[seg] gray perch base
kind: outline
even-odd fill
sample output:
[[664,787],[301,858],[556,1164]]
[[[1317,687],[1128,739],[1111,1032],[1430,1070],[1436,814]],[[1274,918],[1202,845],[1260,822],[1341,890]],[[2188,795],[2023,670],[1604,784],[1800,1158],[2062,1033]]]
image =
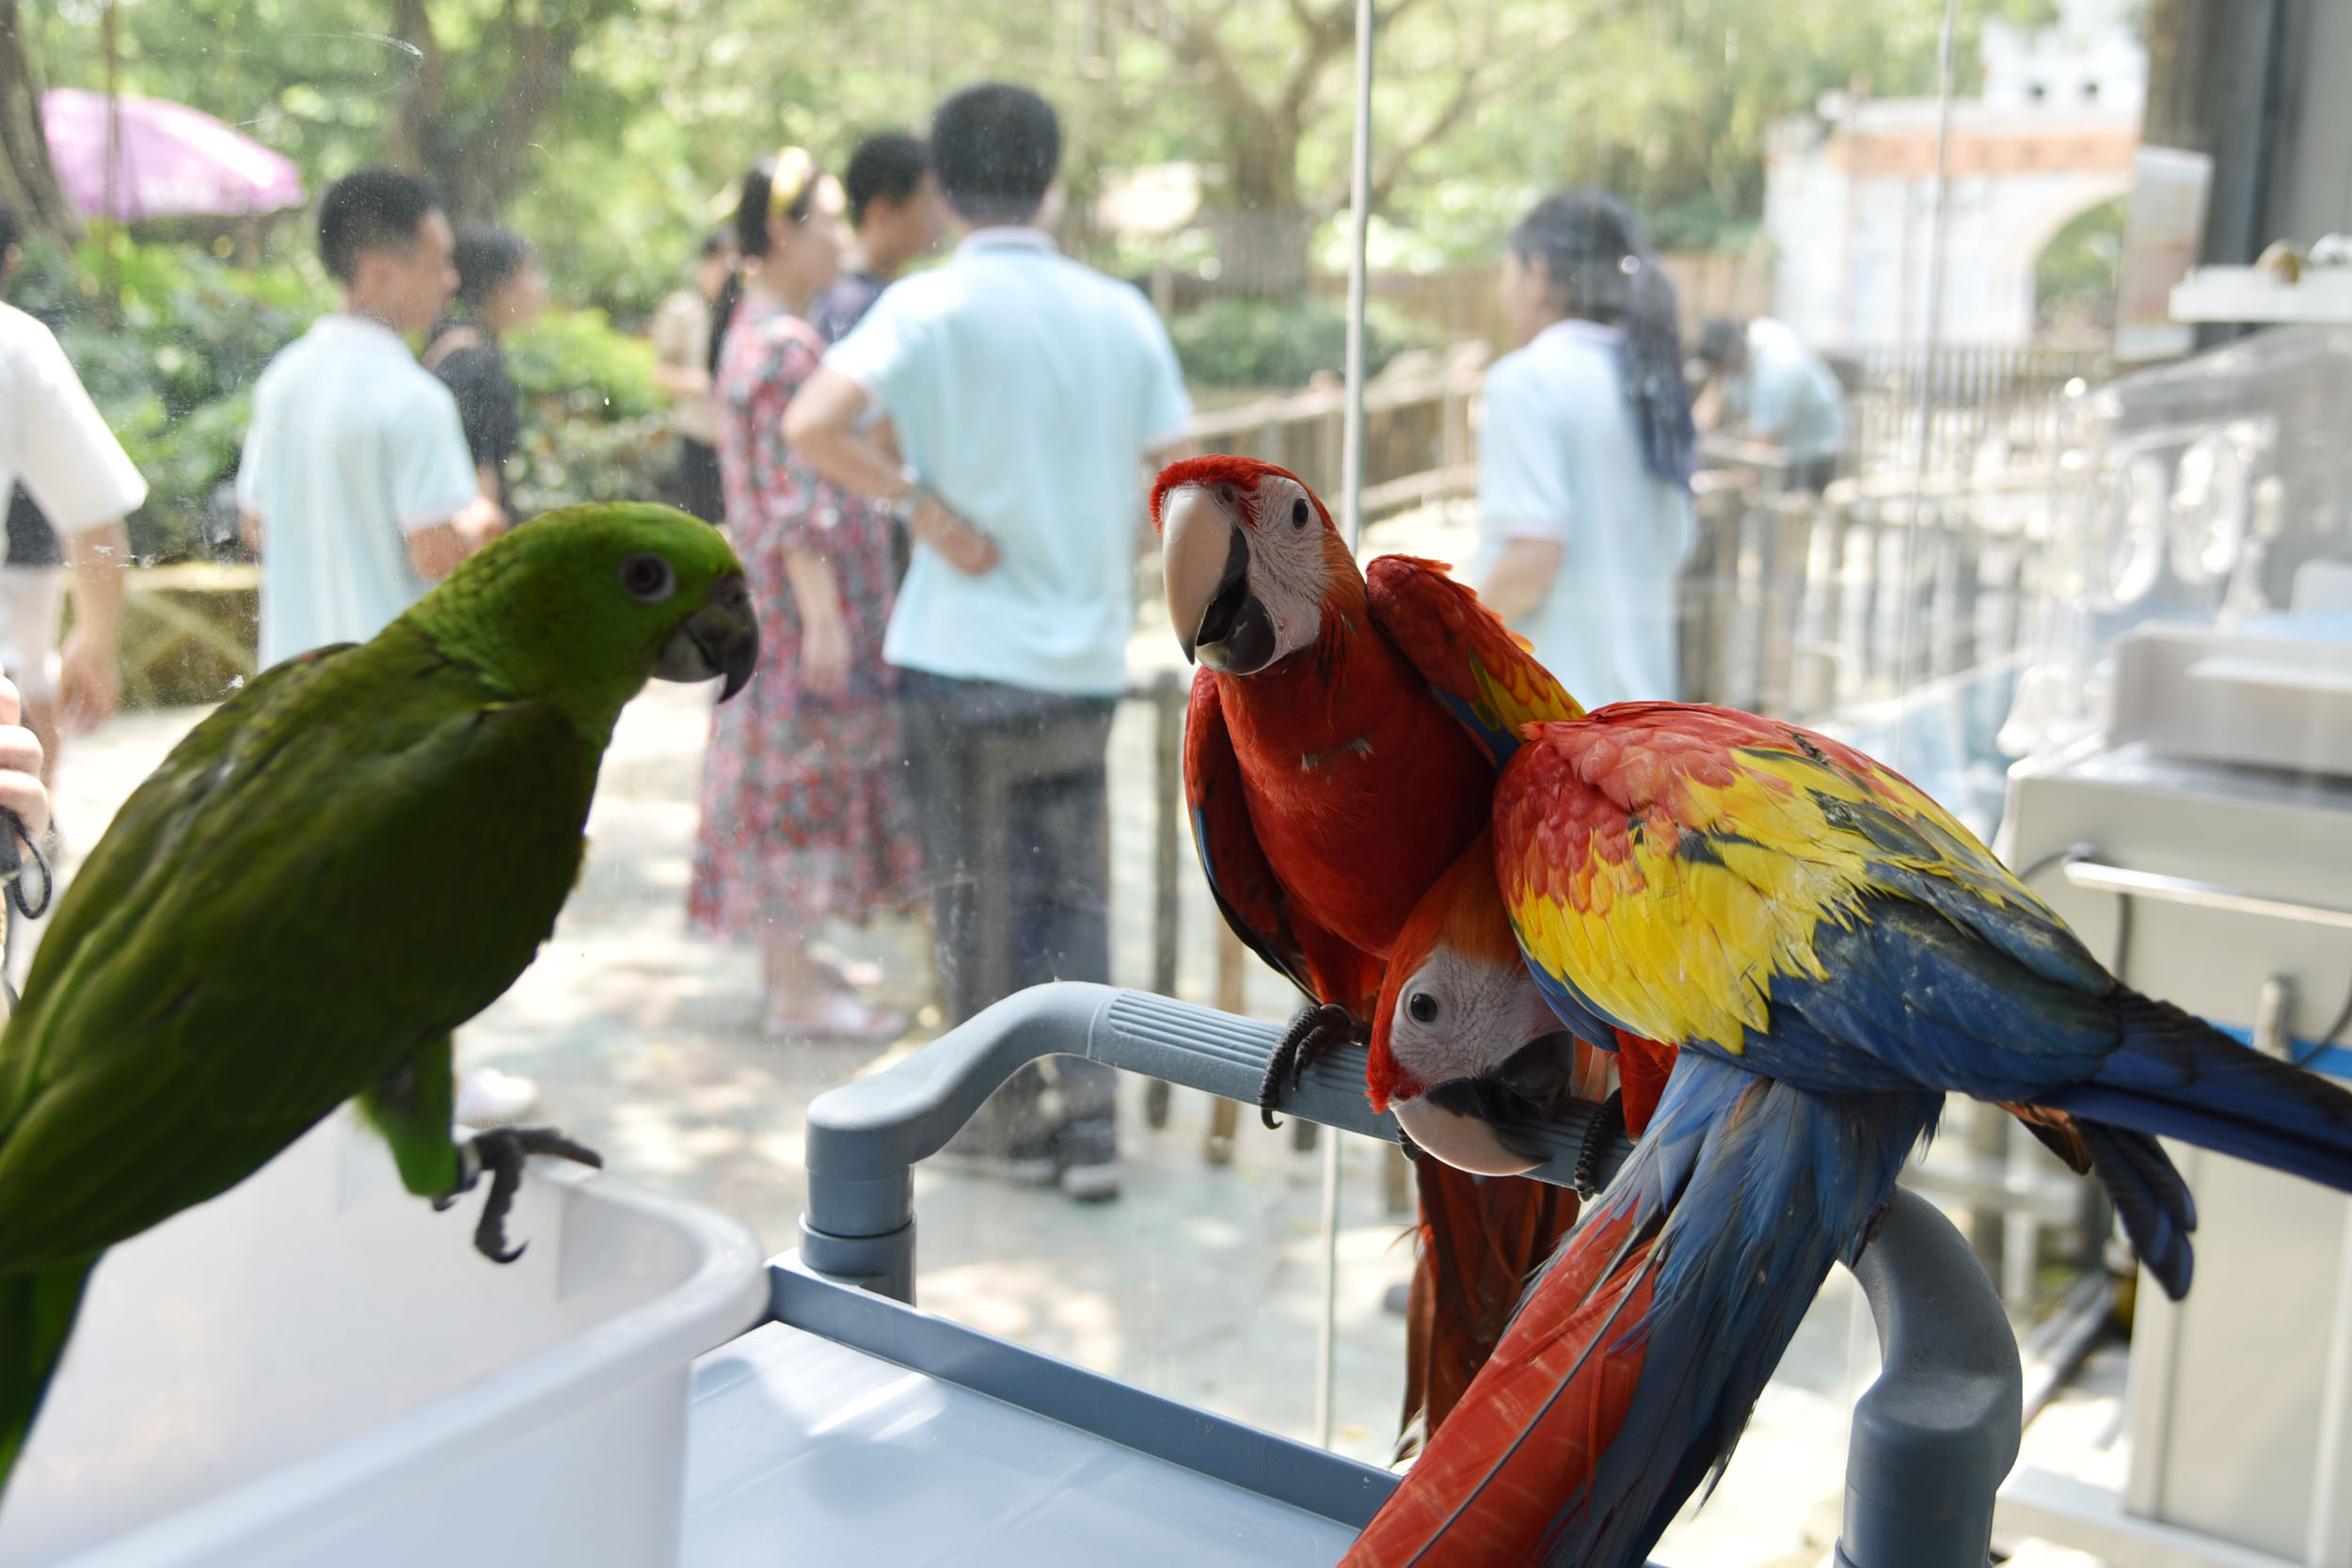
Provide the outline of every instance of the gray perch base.
[[[809,1106],[806,1137],[807,1202],[799,1263],[815,1274],[912,1303],[914,1271],[913,1164],[939,1150],[1014,1069],[1047,1053],[1074,1054],[1252,1104],[1280,1030],[1158,995],[1075,982],[1035,987],[995,1004],[892,1069],[823,1094]],[[2022,1375],[2014,1339],[1994,1291],[1963,1238],[1931,1203],[1901,1189],[1855,1272],[1872,1309],[1884,1366],[1854,1413],[1838,1568],[1983,1568],[1989,1558],[1994,1491],[2013,1463],[2021,1435]],[[1311,1065],[1298,1090],[1285,1096],[1283,1114],[1395,1142],[1393,1118],[1372,1112],[1363,1093],[1361,1055],[1343,1049]],[[1575,1161],[1595,1110],[1579,1106],[1549,1131],[1553,1154],[1531,1177],[1573,1186]],[[1604,1168],[1612,1176],[1630,1148],[1621,1136]]]

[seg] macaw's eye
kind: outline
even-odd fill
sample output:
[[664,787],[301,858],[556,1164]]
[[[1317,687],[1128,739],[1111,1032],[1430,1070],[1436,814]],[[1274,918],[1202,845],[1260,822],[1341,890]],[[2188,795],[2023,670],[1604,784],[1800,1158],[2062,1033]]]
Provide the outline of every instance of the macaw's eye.
[[1437,998],[1425,991],[1415,991],[1408,996],[1406,1006],[1408,1015],[1414,1022],[1426,1025],[1436,1022],[1439,1014],[1439,1007]]
[[1310,505],[1305,496],[1295,499],[1291,511],[1291,522],[1295,528],[1305,528],[1311,516]]
[[675,574],[670,562],[659,554],[645,553],[632,556],[623,563],[619,574],[622,586],[631,596],[644,603],[656,604],[665,601],[675,594],[676,587]]

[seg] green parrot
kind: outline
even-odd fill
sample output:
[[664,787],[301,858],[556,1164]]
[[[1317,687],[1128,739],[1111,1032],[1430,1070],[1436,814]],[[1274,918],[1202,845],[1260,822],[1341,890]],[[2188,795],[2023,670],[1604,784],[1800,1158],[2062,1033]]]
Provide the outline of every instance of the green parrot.
[[271,667],[196,727],[128,800],[60,902],[0,1043],[0,1488],[18,1457],[68,1337],[88,1275],[104,1249],[240,1182],[347,1099],[388,1141],[406,1189],[444,1206],[488,1171],[494,1179],[474,1242],[493,1260],[509,1261],[502,1223],[531,1152],[601,1162],[552,1130],[492,1130],[460,1143],[453,1130],[452,1031],[504,992],[547,939],[583,863],[583,830],[602,756],[620,711],[650,677],[693,682],[723,675],[731,698],[755,669],[758,633],[740,563],[718,531],[669,507],[616,503],[563,509],[494,540],[370,642],[326,647]]

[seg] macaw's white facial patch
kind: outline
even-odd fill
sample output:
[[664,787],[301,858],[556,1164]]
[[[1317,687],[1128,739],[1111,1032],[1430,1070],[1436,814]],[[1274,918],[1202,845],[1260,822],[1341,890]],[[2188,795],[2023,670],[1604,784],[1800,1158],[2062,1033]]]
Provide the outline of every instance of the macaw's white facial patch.
[[1312,644],[1320,635],[1324,599],[1331,580],[1326,531],[1320,515],[1304,486],[1294,479],[1271,474],[1261,477],[1251,493],[1237,499],[1247,511],[1250,550],[1249,589],[1267,611],[1275,631],[1275,662]]
[[1425,1087],[1495,1071],[1533,1039],[1558,1032],[1562,1026],[1521,961],[1500,964],[1479,959],[1449,947],[1438,946],[1400,989],[1390,1022],[1389,1049],[1400,1069]]

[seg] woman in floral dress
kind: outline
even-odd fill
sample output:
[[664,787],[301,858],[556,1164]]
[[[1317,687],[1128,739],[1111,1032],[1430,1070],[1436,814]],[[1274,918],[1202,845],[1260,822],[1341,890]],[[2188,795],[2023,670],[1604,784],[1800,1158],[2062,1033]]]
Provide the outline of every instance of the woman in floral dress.
[[758,674],[737,700],[715,709],[689,906],[692,925],[715,935],[761,944],[768,1034],[886,1041],[904,1030],[904,1018],[861,1001],[840,974],[810,956],[806,945],[829,917],[858,926],[906,902],[918,872],[911,818],[898,784],[893,672],[881,654],[893,597],[889,518],[867,502],[825,484],[785,443],[781,425],[787,402],[817,368],[826,345],[794,312],[838,270],[841,190],[802,150],[789,147],[745,176],[737,224],[743,262],[743,294],[724,330],[712,393],[728,523],[763,626]]

